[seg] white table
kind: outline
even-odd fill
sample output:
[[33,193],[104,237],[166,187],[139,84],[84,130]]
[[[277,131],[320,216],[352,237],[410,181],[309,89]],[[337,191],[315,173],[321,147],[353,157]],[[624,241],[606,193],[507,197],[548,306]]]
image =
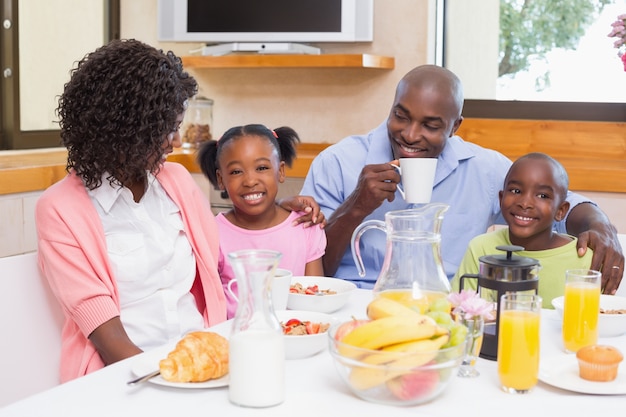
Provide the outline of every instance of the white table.
[[[360,416],[411,415],[429,416],[492,415],[500,411],[507,417],[536,415],[541,416],[579,410],[602,416],[615,415],[626,408],[626,395],[590,395],[562,390],[540,382],[529,395],[513,395],[502,392],[499,387],[496,362],[479,359],[477,366],[481,374],[479,378],[465,379],[454,376],[445,392],[430,403],[411,407],[396,407],[369,403],[354,396],[339,378],[329,353],[325,351],[311,358],[287,361],[286,373],[287,389],[286,401],[279,406],[263,409],[251,409],[234,406],[228,402],[228,388],[200,389],[184,389],[165,387],[149,383],[133,387],[125,383],[134,377],[130,369],[137,357],[128,359],[86,376],[17,402],[0,409],[0,417],[11,416],[27,417],[32,416],[164,416],[323,416],[356,415]],[[555,311],[545,309],[542,313],[542,360],[567,355],[561,351],[560,325]],[[358,289],[345,307],[335,314],[344,320],[352,316],[365,317],[365,304],[371,299],[371,292]],[[618,347],[626,354],[626,335],[599,341]],[[621,376],[626,370],[626,363],[621,363]],[[36,375],[20,375],[19,378],[36,378]]]

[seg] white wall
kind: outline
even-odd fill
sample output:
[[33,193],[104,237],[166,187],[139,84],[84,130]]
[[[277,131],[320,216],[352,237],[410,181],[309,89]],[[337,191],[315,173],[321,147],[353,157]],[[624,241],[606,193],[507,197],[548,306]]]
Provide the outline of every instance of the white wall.
[[[257,122],[273,127],[288,125],[294,128],[305,142],[336,142],[347,135],[366,132],[385,120],[391,105],[397,82],[409,69],[427,62],[429,21],[428,14],[430,2],[425,0],[374,0],[374,42],[368,43],[318,44],[324,53],[368,53],[396,57],[395,70],[361,69],[212,69],[191,71],[200,83],[201,94],[214,100],[214,130],[218,136],[231,126]],[[132,37],[173,51],[180,55],[185,55],[200,44],[157,43],[156,0],[121,0],[122,19],[121,26],[121,37]]]
[[[597,203],[600,208],[605,212],[611,221],[616,227],[619,233],[626,234],[626,195],[619,193],[593,192],[586,191],[578,191],[576,192],[587,197],[591,200]],[[626,251],[626,246],[622,248]]]
[[[34,209],[36,201],[41,192],[32,192],[30,193],[25,193],[6,195],[0,195],[0,224],[0,257],[24,253],[36,250],[37,245],[34,218]],[[0,274],[4,273],[0,270]]]

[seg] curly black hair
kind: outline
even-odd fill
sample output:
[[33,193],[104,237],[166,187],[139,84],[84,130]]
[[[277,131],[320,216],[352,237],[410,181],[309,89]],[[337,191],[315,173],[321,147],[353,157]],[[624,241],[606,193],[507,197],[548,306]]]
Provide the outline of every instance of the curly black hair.
[[210,140],[203,143],[197,153],[197,161],[203,173],[214,187],[218,188],[218,183],[216,171],[219,167],[219,157],[221,154],[220,150],[230,141],[247,135],[263,137],[270,141],[277,150],[280,161],[284,161],[287,166],[291,167],[292,163],[296,156],[296,144],[300,142],[299,136],[292,128],[285,126],[272,130],[261,124],[250,124],[243,126],[239,126],[233,127],[227,130],[218,141]]
[[101,186],[103,173],[109,173],[108,180],[111,184],[125,184],[144,179],[147,171],[158,172],[164,151],[163,143],[169,133],[177,130],[177,116],[184,111],[188,99],[197,93],[197,81],[183,70],[181,60],[171,51],[166,53],[134,39],[124,40],[114,40],[83,57],[71,72],[71,77],[58,101],[57,114],[61,131],[61,142],[68,150],[67,171],[73,169],[83,180],[88,190]]

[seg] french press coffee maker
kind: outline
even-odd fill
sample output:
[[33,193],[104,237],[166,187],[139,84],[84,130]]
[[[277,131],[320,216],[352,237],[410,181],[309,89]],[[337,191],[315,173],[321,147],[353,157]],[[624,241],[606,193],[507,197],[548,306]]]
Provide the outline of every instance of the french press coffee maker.
[[485,322],[482,347],[480,353],[480,357],[491,360],[497,360],[498,334],[500,315],[499,301],[504,294],[520,292],[528,292],[537,294],[539,279],[538,273],[540,265],[538,260],[531,258],[513,255],[513,252],[524,251],[524,247],[512,245],[496,246],[497,250],[507,252],[503,254],[486,255],[479,258],[479,274],[466,274],[460,277],[460,289],[463,290],[466,279],[477,279],[476,287],[480,297],[496,304],[496,321]]

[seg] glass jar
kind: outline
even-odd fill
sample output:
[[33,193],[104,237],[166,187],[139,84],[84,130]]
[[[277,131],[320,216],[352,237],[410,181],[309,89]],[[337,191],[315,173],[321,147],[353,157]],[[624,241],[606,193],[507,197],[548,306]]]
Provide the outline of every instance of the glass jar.
[[212,139],[213,113],[213,100],[199,96],[195,96],[189,100],[186,112],[181,128],[181,139],[183,148],[197,148],[203,142]]

